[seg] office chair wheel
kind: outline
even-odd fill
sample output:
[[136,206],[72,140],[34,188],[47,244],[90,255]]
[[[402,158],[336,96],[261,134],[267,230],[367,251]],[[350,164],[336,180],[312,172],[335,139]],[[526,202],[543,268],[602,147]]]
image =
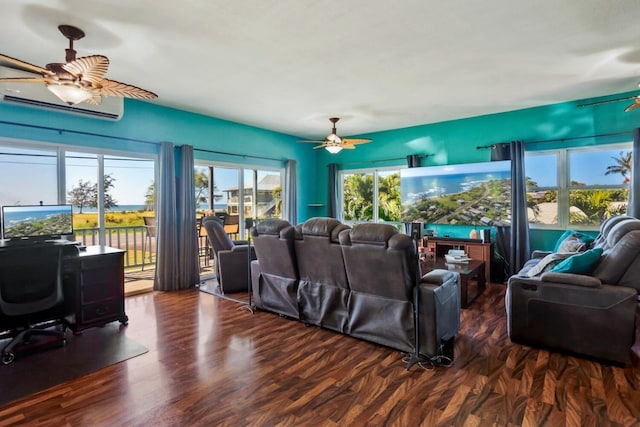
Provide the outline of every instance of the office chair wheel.
[[8,365],[12,363],[14,361],[15,357],[15,356],[13,353],[9,352],[7,353],[3,353],[2,356],[2,362],[4,365]]

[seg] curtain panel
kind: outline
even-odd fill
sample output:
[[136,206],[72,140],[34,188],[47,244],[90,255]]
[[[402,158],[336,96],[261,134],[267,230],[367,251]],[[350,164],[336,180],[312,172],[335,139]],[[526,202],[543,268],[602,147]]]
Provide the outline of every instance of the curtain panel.
[[297,224],[297,177],[296,172],[297,162],[291,159],[286,161],[285,168],[285,186],[286,192],[284,195],[284,205],[285,209],[284,216],[291,224]]
[[529,227],[527,211],[526,186],[525,182],[524,157],[525,149],[523,141],[514,141],[510,143],[510,155],[512,166],[512,192],[511,201],[512,217],[510,241],[509,262],[509,271],[510,275],[516,274],[523,267],[525,262],[529,259],[530,253],[530,244]]
[[195,217],[195,192],[193,172],[193,148],[188,146],[177,149],[181,154],[180,163],[180,177],[176,178],[175,146],[167,142],[163,142],[160,149],[159,164],[159,180],[156,190],[157,205],[156,210],[156,225],[157,247],[156,270],[154,282],[154,290],[165,291],[173,291],[194,286],[199,282],[198,267],[197,244]]
[[636,128],[633,132],[634,136],[632,152],[631,170],[630,173],[629,198],[627,209],[627,215],[632,216],[636,218],[640,218],[640,167],[636,167],[640,164],[640,128]]
[[327,165],[328,167],[328,174],[327,213],[328,217],[337,218],[338,200],[338,165],[335,163],[331,163]]

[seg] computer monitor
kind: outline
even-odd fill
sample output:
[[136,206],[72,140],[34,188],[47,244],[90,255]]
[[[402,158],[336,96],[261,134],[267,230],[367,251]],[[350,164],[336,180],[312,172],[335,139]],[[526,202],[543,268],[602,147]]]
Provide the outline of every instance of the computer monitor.
[[33,240],[35,241],[53,239],[60,239],[62,236],[73,235],[73,222],[72,205],[23,205],[19,206],[2,206],[2,238],[16,240]]

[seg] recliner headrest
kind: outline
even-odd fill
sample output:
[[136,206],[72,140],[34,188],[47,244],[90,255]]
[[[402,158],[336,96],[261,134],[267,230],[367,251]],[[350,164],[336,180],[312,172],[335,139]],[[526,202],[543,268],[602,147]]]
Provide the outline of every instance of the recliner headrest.
[[632,219],[627,220],[618,222],[610,229],[608,234],[606,237],[608,246],[613,247],[623,236],[632,231],[636,230],[640,230],[640,220]]
[[348,225],[343,224],[338,220],[334,218],[324,217],[315,217],[309,219],[303,223],[296,226],[296,239],[303,239],[304,235],[329,237],[332,241],[337,243],[339,240],[339,233],[346,229],[351,229]]
[[370,224],[357,224],[350,230],[349,235],[351,244],[356,244],[361,243],[387,247],[389,239],[393,236],[399,233],[398,229],[391,225],[387,224]]
[[285,229],[290,226],[291,230],[291,233],[293,233],[293,228],[289,222],[285,220],[275,218],[272,218],[261,221],[252,229],[252,236],[265,235],[271,235],[280,237],[282,231],[286,231]]

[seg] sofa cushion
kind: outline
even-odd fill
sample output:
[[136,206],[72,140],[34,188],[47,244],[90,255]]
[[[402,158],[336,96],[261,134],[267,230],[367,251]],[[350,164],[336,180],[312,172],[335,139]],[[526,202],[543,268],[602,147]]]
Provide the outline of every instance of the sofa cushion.
[[598,263],[603,252],[603,248],[595,248],[582,253],[573,255],[561,262],[552,269],[551,272],[560,273],[589,274],[595,266]]
[[587,249],[595,240],[592,236],[572,230],[566,230],[557,241],[553,252],[581,252]]

